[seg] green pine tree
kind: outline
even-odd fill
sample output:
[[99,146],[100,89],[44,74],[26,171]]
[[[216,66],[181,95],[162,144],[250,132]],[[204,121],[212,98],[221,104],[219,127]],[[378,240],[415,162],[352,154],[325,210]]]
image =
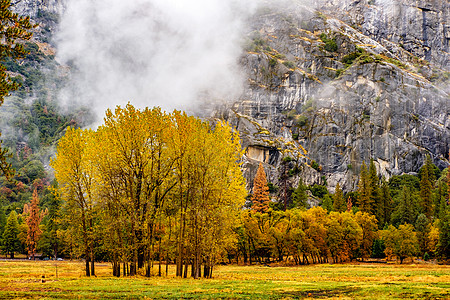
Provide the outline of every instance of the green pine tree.
[[428,218],[427,218],[425,214],[420,214],[417,218],[415,225],[415,227],[419,244],[419,248],[420,254],[423,256],[428,250],[429,252],[428,245],[428,235],[430,230],[429,223],[430,223]]
[[9,254],[11,259],[15,258],[14,257],[14,253],[20,249],[20,241],[18,236],[19,234],[19,226],[16,212],[12,211],[8,217],[6,224],[5,229],[2,236],[3,238],[2,245],[2,249],[7,255]]
[[371,159],[369,167],[369,174],[370,196],[370,201],[373,205],[372,209],[372,213],[376,216],[377,219],[379,224],[382,222],[384,209],[383,204],[384,204],[381,198],[380,193],[380,186],[379,179],[373,159]]
[[6,217],[5,212],[2,206],[0,204],[0,239],[3,234],[6,224]]
[[297,187],[294,191],[292,195],[293,202],[291,206],[291,208],[297,207],[298,208],[307,208],[307,201],[308,197],[306,193],[306,187],[303,183],[302,179],[300,177],[299,183]]
[[[422,213],[423,213],[430,219],[432,215],[433,210],[432,189],[432,183],[430,179],[429,172],[430,166],[426,164],[421,168],[420,191],[420,208]],[[429,157],[430,156],[427,156],[427,161]]]
[[329,194],[325,194],[325,196],[323,198],[322,204],[321,206],[329,212],[333,211],[333,201],[330,195]]
[[441,257],[449,259],[450,257],[450,205],[446,204],[441,212],[441,216],[439,224],[439,235],[438,248],[438,252]]
[[343,192],[339,184],[340,183],[337,183],[333,197],[333,210],[339,212],[343,212],[347,210],[347,204],[344,198]]
[[384,227],[385,224],[389,224],[392,211],[393,203],[388,182],[386,181],[384,177],[383,176],[380,188],[380,197],[382,202],[382,214],[378,224],[380,229]]
[[402,190],[397,199],[398,204],[395,209],[391,216],[393,224],[398,225],[404,224],[406,223],[413,224],[415,219],[416,214],[414,209],[415,205],[415,201],[414,196],[411,191],[410,187],[403,186]]
[[361,169],[360,175],[360,179],[358,185],[358,204],[361,211],[373,214],[373,210],[374,206],[371,188],[370,180],[368,171],[365,163],[363,162]]

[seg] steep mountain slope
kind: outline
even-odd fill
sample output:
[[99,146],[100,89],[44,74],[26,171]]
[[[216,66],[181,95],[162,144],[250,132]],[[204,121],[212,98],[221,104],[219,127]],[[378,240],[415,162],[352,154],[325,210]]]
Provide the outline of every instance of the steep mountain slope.
[[240,130],[247,152],[244,167],[250,186],[259,160],[265,162],[271,182],[281,186],[296,186],[300,176],[309,184],[325,184],[332,190],[338,182],[347,191],[354,189],[361,164],[373,158],[380,173],[387,178],[393,175],[418,171],[426,154],[430,154],[435,164],[441,169],[448,165],[450,137],[449,59],[448,2],[400,1],[322,1],[316,10],[301,6],[293,6],[276,11],[263,9],[249,21],[252,31],[248,34],[247,52],[242,59],[248,78],[248,88],[240,100],[220,110],[217,116],[224,117]]
[[[248,22],[248,32],[241,63],[248,79],[247,88],[239,99],[216,109],[213,117],[226,119],[239,129],[246,152],[244,170],[250,187],[259,162],[264,161],[271,182],[280,186],[295,187],[301,176],[307,184],[326,184],[331,191],[338,182],[347,191],[354,189],[361,164],[373,158],[380,173],[387,178],[393,175],[418,171],[426,154],[430,154],[435,164],[441,169],[449,164],[450,124],[450,107],[448,79],[450,75],[449,56],[450,31],[448,1],[366,0],[355,1],[320,0],[308,2],[283,1],[261,6]],[[62,0],[23,0],[17,2],[16,10],[44,21],[44,25],[39,27],[36,36],[38,40],[49,41],[47,33],[55,31],[55,19],[64,7]]]

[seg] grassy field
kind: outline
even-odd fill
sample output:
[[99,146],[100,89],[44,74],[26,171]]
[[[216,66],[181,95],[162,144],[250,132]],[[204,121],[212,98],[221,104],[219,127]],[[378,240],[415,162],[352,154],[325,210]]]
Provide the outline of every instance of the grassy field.
[[[131,278],[115,278],[111,276],[111,266],[107,264],[97,264],[97,278],[87,278],[83,276],[83,266],[82,262],[58,261],[57,266],[51,261],[0,261],[0,299],[153,299],[210,299],[214,298],[237,299],[296,299],[300,298],[379,299],[450,299],[450,266],[427,264],[393,265],[389,264],[355,264],[319,265],[292,267],[236,266],[220,266],[216,268],[213,279],[179,279],[172,276],[147,278],[139,276]],[[56,266],[58,271],[58,278],[56,278]],[[171,269],[169,273],[173,274],[175,270]]]

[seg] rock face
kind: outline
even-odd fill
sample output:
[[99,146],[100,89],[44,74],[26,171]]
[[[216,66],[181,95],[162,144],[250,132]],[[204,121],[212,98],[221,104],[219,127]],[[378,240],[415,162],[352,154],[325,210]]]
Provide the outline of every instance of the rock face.
[[40,11],[42,11],[58,14],[62,14],[64,7],[64,0],[16,0],[12,1],[15,11],[21,15],[27,15],[32,17],[36,17]]
[[[301,178],[307,184],[326,184],[331,192],[338,182],[345,191],[354,190],[362,163],[374,159],[380,174],[388,178],[392,175],[419,171],[426,154],[430,154],[434,162],[441,169],[449,165],[450,123],[450,68],[449,59],[450,45],[449,2],[445,0],[317,0],[306,6],[305,1],[280,1],[288,6],[261,7],[248,23],[249,31],[241,62],[248,79],[248,86],[239,100],[215,109],[214,117],[226,119],[240,131],[245,153],[243,168],[250,189],[260,160],[264,163],[269,181],[280,187],[280,191],[296,186]],[[16,0],[15,11],[40,19],[49,29],[41,28],[40,35],[56,27],[55,16],[64,10],[64,0]]]
[[285,10],[262,10],[249,21],[251,29],[248,35],[247,50],[241,61],[247,73],[248,86],[240,100],[217,111],[216,117],[224,118],[240,130],[243,146],[247,149],[243,167],[250,189],[259,161],[264,162],[269,181],[279,186],[296,187],[300,176],[306,184],[327,183],[328,190],[333,191],[338,182],[345,191],[355,189],[361,165],[373,159],[380,174],[388,179],[393,175],[418,171],[428,153],[440,169],[449,165],[450,126],[449,68],[449,1],[384,1],[330,1],[320,1],[316,9],[299,6],[293,6]]
[[393,53],[402,57],[401,53],[395,48],[399,46],[414,55],[427,60],[442,68],[449,69],[450,27],[449,21],[450,15],[449,1],[435,0],[430,1],[420,0],[375,0],[349,1],[328,0],[319,2],[319,8],[329,15],[336,16],[347,24],[356,28],[365,35],[377,41]]

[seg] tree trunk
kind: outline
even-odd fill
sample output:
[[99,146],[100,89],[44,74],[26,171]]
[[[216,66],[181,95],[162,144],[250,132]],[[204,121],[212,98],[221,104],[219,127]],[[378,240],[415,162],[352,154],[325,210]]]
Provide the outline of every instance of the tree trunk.
[[184,273],[183,276],[185,278],[187,278],[188,270],[189,263],[187,259],[185,259]]
[[90,258],[91,264],[91,276],[95,276],[95,267],[94,265],[95,261],[94,252],[92,248],[91,251],[91,260]]
[[85,268],[86,276],[88,276],[89,278],[90,274],[89,258],[89,257],[88,253],[86,256],[85,263]]

